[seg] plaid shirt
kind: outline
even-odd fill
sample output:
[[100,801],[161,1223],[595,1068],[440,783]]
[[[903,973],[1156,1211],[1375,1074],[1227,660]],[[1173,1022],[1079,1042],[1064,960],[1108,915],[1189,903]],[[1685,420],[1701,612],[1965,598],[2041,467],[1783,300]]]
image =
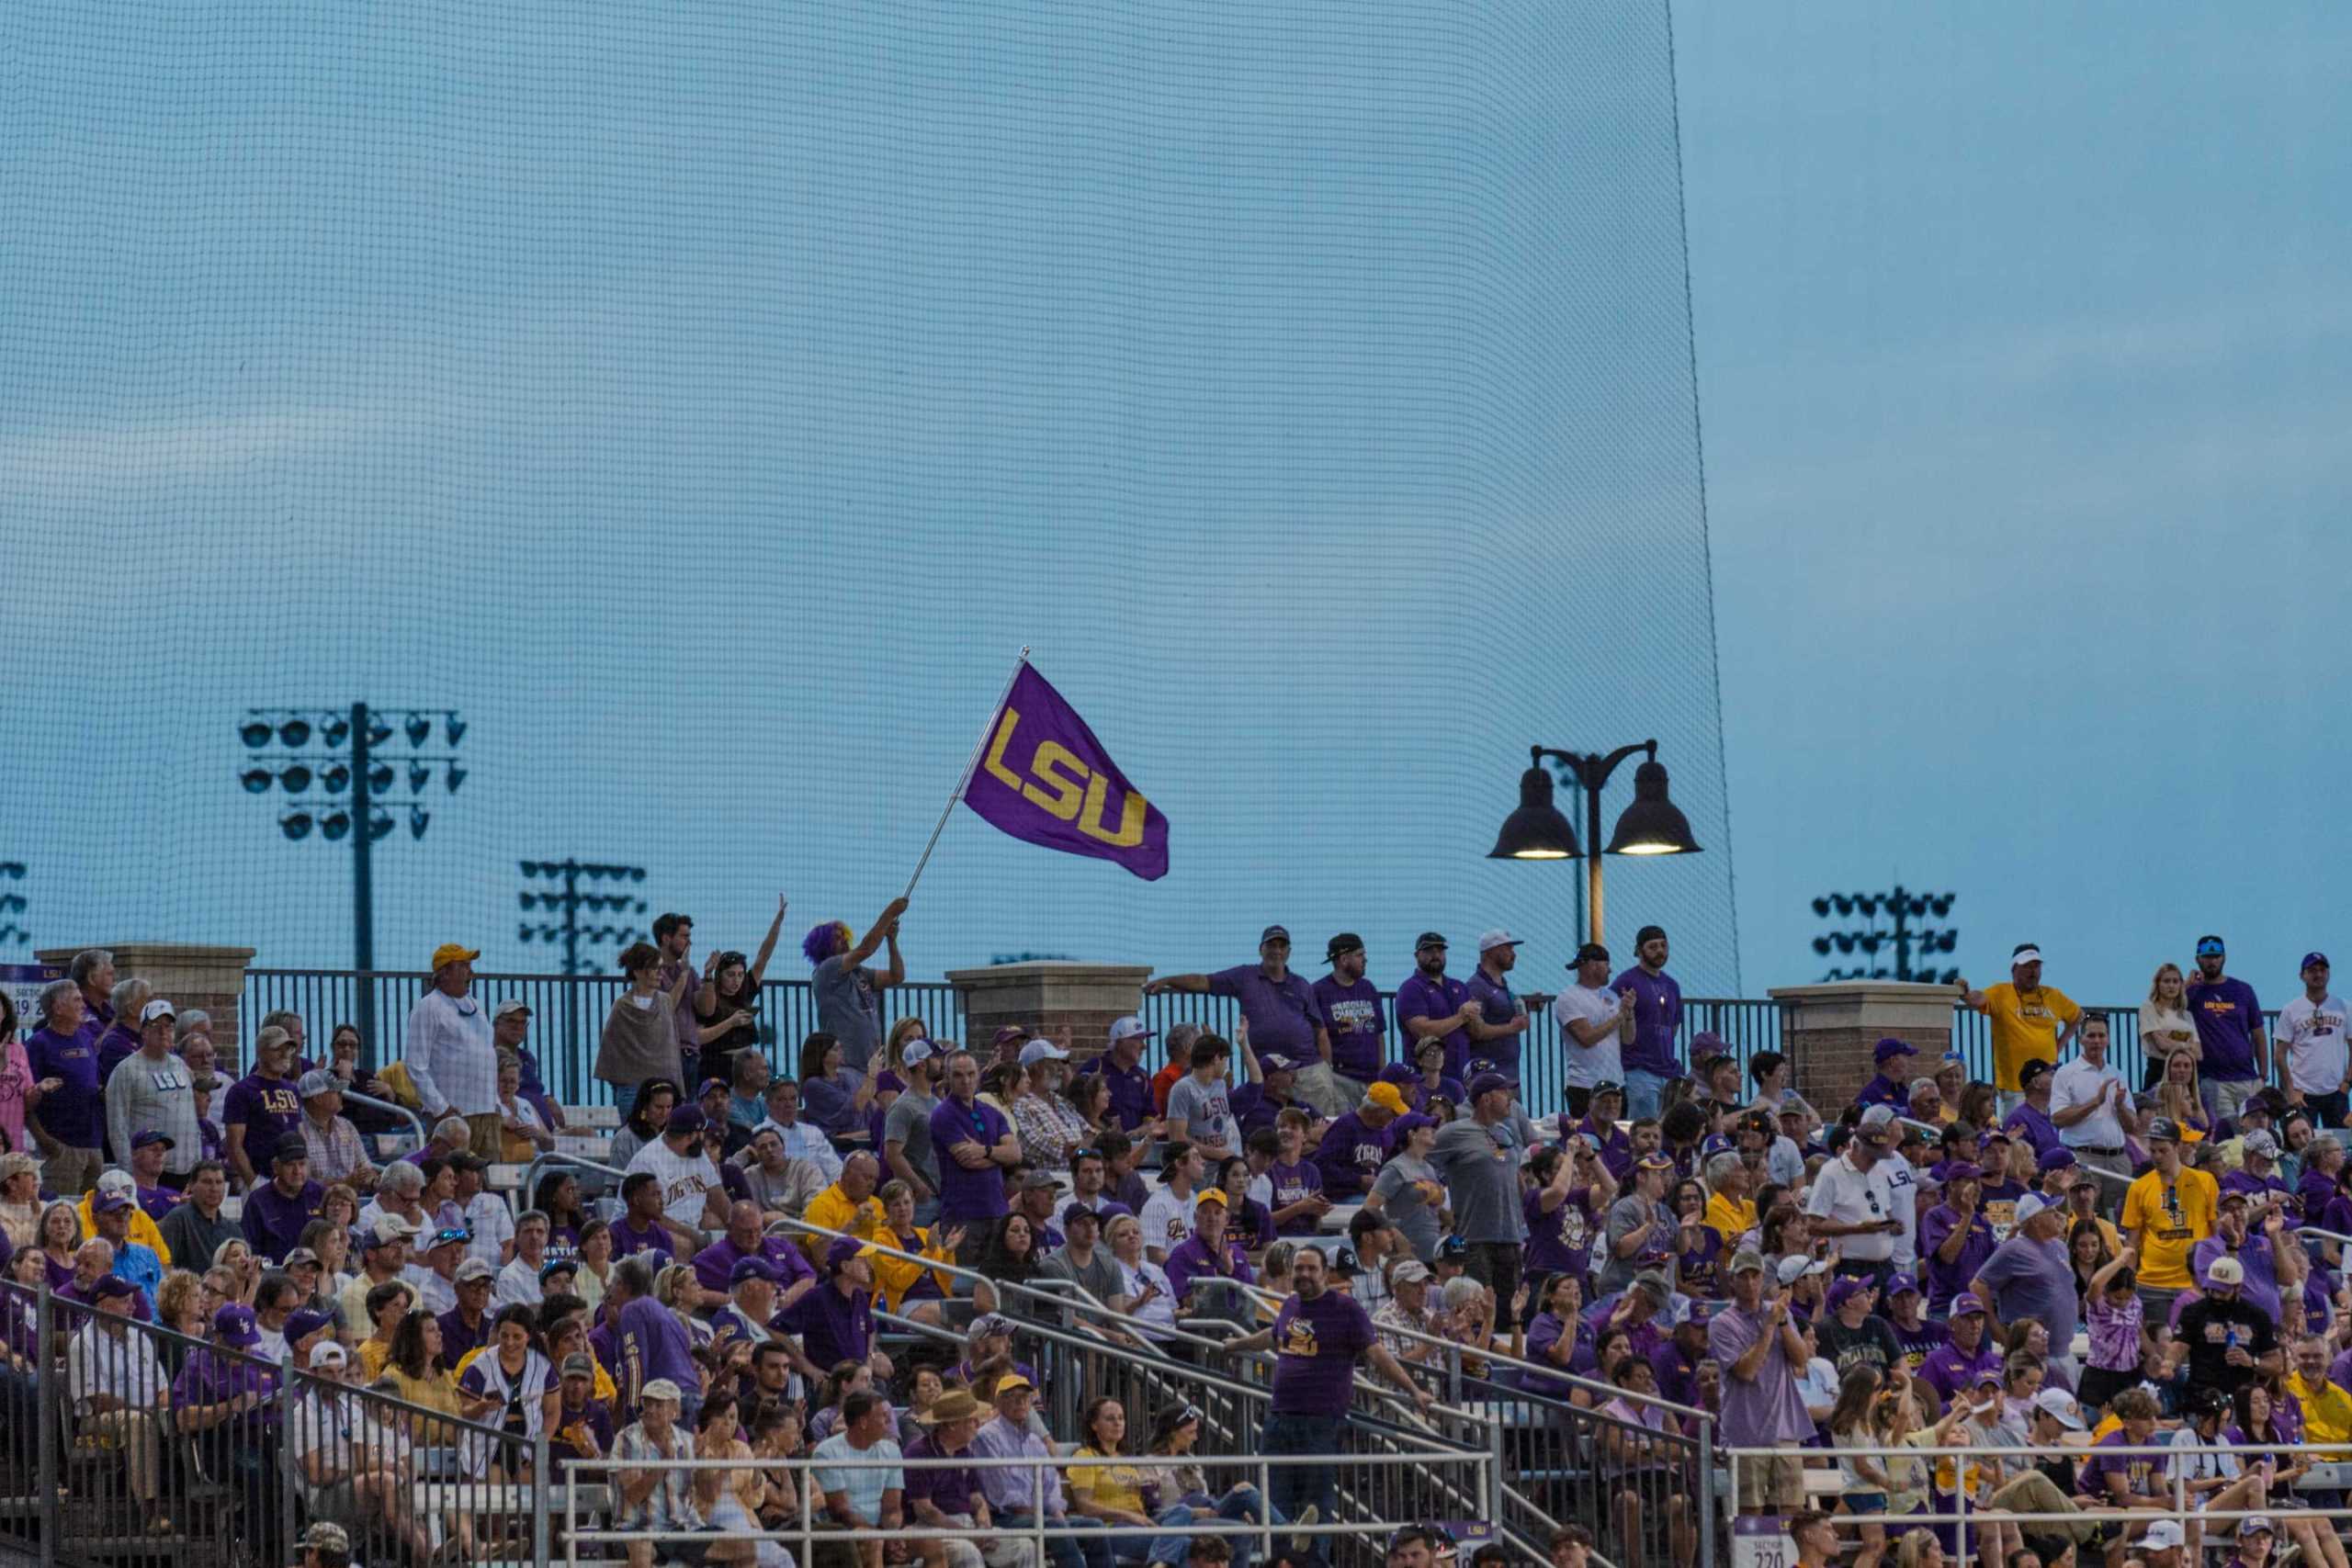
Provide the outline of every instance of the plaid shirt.
[[301,1119],[301,1129],[308,1153],[311,1176],[325,1186],[345,1181],[356,1171],[373,1168],[366,1157],[364,1145],[353,1123],[345,1117],[335,1115],[322,1129],[306,1110]]
[[[616,1528],[625,1530],[676,1529],[692,1530],[703,1529],[704,1522],[692,1496],[692,1470],[673,1469],[663,1472],[658,1483],[639,1505],[618,1508]],[[624,1428],[615,1438],[614,1458],[625,1466],[640,1466],[666,1460],[685,1460],[695,1458],[694,1446],[683,1431],[673,1427],[667,1450],[656,1444],[639,1422]]]

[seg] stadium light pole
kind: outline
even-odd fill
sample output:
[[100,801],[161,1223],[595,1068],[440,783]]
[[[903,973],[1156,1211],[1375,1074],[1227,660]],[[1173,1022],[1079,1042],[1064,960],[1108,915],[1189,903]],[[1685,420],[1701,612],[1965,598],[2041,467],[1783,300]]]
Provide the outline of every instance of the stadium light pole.
[[[1587,818],[1586,842],[1593,846],[1587,868],[1588,933],[1584,940],[1603,942],[1603,854],[1657,855],[1702,852],[1683,813],[1669,802],[1668,771],[1657,760],[1657,741],[1649,739],[1600,755],[1531,745],[1531,764],[1521,776],[1519,807],[1509,815],[1487,858],[1529,861],[1555,861],[1584,857],[1575,829],[1554,804],[1554,778],[1543,764],[1548,760],[1583,790]],[[1634,773],[1634,797],[1619,818],[1604,850],[1601,846],[1601,792],[1618,767],[1638,751],[1646,757]]]
[[[535,940],[563,942],[563,974],[576,976],[583,968],[578,951],[582,941],[625,947],[646,933],[626,923],[582,928],[578,912],[605,910],[620,916],[646,914],[649,905],[629,892],[580,892],[579,880],[642,884],[648,875],[645,867],[608,863],[582,863],[569,857],[561,861],[519,861],[517,869],[526,881],[561,882],[561,891],[527,887],[518,894],[519,907],[526,912],[536,908],[560,912],[560,921],[520,922],[517,938],[526,944]],[[578,1042],[577,986],[566,986],[563,1038],[569,1048]]]
[[[389,718],[397,714],[408,742],[409,824],[412,840],[422,840],[432,815],[419,798],[435,766],[443,768],[447,791],[454,795],[469,774],[454,753],[468,726],[454,709],[379,709],[359,701],[347,708],[248,708],[238,725],[238,736],[251,756],[239,779],[247,794],[266,795],[274,784],[296,797],[277,819],[283,834],[298,842],[317,829],[325,842],[352,840],[354,954],[359,1028],[368,1051],[379,1053],[373,984],[372,845],[393,830],[396,819],[378,803],[393,790],[395,769],[382,755],[396,731]],[[439,720],[449,751],[427,756],[421,750]],[[347,788],[351,804],[345,808],[340,798]]]
[[[1863,953],[1866,963],[1856,968],[1831,967],[1824,980],[1885,979],[1929,984],[1955,984],[1960,977],[1956,968],[1934,969],[1932,954],[1957,951],[1957,929],[1917,929],[1912,923],[1930,917],[1939,920],[1948,918],[1957,895],[1951,892],[1917,893],[1898,885],[1882,893],[1827,894],[1811,900],[1812,910],[1820,919],[1861,917],[1867,923],[1859,929],[1835,931],[1814,938],[1811,944],[1816,954]],[[1881,949],[1891,943],[1896,953],[1894,972],[1873,965]],[[1914,946],[1927,963],[1915,969],[1911,960]],[[1888,918],[1892,930],[1882,930],[1878,924],[1882,912]]]
[[[10,945],[25,946],[29,944],[31,932],[28,924],[19,924],[16,917],[26,915],[28,901],[20,892],[0,893],[0,947]],[[28,867],[24,862],[0,861],[0,879],[21,883]]]

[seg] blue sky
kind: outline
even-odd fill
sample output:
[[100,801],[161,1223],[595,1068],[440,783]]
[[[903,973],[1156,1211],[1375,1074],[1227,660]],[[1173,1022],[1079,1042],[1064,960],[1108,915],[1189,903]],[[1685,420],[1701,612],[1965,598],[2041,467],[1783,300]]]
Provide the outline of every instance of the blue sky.
[[2107,1001],[2138,998],[2154,964],[2218,929],[2267,1002],[2290,997],[2300,954],[2347,942],[2335,867],[2346,858],[2343,593],[2352,556],[2352,16],[2329,6],[1804,4],[1678,4],[1674,8],[1696,334],[1745,969],[1752,983],[1805,969],[1815,892],[1907,886],[1957,890],[1962,965],[1979,981],[2000,977],[2015,940],[2041,942],[2051,981]]

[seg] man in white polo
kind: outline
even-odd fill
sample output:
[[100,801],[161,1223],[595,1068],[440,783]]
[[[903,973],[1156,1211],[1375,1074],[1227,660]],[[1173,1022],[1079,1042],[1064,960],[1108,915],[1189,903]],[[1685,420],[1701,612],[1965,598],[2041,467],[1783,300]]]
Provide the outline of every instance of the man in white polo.
[[1816,1179],[1807,1206],[1815,1236],[1835,1239],[1838,1255],[1836,1266],[1838,1275],[1861,1279],[1883,1290],[1893,1273],[1892,1263],[1896,1239],[1906,1229],[1905,1220],[1895,1213],[1894,1192],[1883,1163],[1893,1156],[1893,1111],[1876,1105],[1867,1111],[1840,1156],[1824,1166]]
[[2105,1015],[2086,1012],[2079,1023],[2080,1055],[2057,1069],[2052,1079],[2050,1119],[2078,1162],[2127,1178],[2132,1174],[2124,1140],[2137,1132],[2137,1119],[2126,1080],[2106,1059],[2110,1037]]

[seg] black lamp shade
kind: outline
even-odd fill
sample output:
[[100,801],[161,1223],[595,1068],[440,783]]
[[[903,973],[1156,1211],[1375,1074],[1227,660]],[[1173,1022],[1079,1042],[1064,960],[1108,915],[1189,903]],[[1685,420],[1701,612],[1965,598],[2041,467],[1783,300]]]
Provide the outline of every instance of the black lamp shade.
[[244,744],[251,750],[261,750],[269,744],[275,734],[273,727],[264,720],[251,719],[240,728],[240,736]]
[[288,720],[279,727],[278,735],[282,743],[289,750],[300,749],[308,743],[312,728],[308,721],[300,717],[295,717]]
[[1554,784],[1551,774],[1541,767],[1532,766],[1521,774],[1520,806],[1505,820],[1489,857],[1541,861],[1578,857],[1579,846],[1569,822],[1554,804]]
[[287,838],[299,840],[308,836],[313,826],[313,818],[306,812],[297,810],[282,816],[280,821],[281,829]]
[[320,733],[323,743],[330,747],[341,747],[349,737],[350,726],[348,719],[339,716],[330,716],[322,722]]
[[1669,802],[1668,770],[1654,759],[1645,761],[1635,771],[1634,798],[1620,818],[1607,850],[1608,853],[1642,855],[1700,852],[1702,847],[1696,843],[1684,814]]
[[408,739],[413,749],[420,747],[429,736],[432,728],[429,716],[422,714],[411,714],[405,722],[404,728]]
[[241,775],[241,783],[247,792],[256,794],[266,793],[275,782],[275,775],[266,769],[256,768],[248,770]]
[[329,840],[339,841],[347,836],[352,825],[351,818],[347,811],[337,809],[322,819],[319,825],[321,832]]

